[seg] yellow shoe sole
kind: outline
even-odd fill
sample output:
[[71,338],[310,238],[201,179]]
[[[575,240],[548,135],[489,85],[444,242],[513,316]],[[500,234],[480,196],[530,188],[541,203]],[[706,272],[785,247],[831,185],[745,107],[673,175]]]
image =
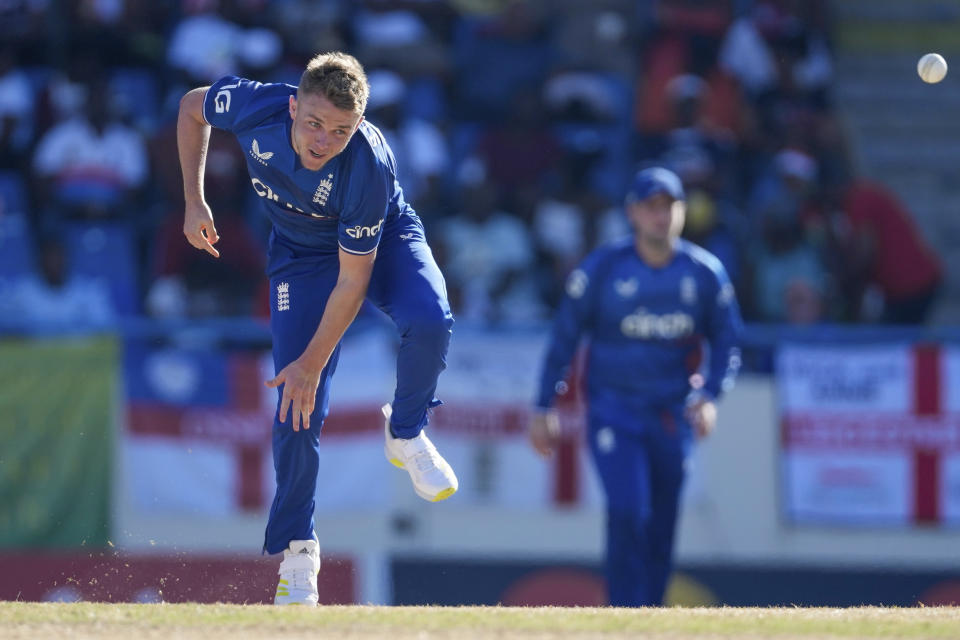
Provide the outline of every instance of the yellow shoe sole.
[[435,496],[431,501],[434,502],[438,502],[446,499],[453,495],[458,489],[452,487],[442,491]]
[[[457,489],[452,487],[442,491],[435,496],[428,499],[432,502],[438,502],[446,499],[456,493]],[[387,460],[397,468],[405,469],[403,462],[396,458],[392,458]]]

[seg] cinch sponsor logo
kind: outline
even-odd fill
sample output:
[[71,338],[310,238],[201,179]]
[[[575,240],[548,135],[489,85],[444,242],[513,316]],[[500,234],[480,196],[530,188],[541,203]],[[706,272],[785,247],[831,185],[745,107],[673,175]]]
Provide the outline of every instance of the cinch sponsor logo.
[[694,320],[689,314],[677,312],[660,315],[649,313],[643,308],[639,308],[633,313],[623,318],[620,324],[621,331],[626,337],[644,339],[675,339],[691,335],[694,330]]
[[614,281],[613,285],[616,292],[621,298],[629,298],[635,295],[639,288],[639,284],[637,278],[630,278],[628,279],[618,279]]
[[[277,194],[270,187],[260,180],[256,178],[251,178],[254,191],[261,197],[272,201],[288,209],[303,214],[307,213],[301,209],[287,202],[282,202]],[[330,216],[314,213],[310,213],[310,217],[325,219],[329,220],[336,219],[336,216]]]
[[383,222],[382,219],[379,223],[373,226],[354,226],[356,227],[345,229],[348,236],[355,239],[359,239],[367,237],[374,237],[380,230]]
[[281,202],[279,196],[267,185],[257,178],[251,178],[252,185],[254,190],[257,194],[259,196],[275,202],[299,213],[304,213],[303,210],[298,208],[287,202]]

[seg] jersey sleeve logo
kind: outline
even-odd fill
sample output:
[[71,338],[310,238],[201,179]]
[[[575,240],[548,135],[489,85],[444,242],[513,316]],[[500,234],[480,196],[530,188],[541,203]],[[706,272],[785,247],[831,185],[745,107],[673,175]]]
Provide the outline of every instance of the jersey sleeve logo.
[[226,89],[221,89],[216,95],[214,99],[215,111],[216,113],[220,114],[228,112],[230,108],[231,98],[231,92]]
[[580,269],[576,269],[570,273],[567,279],[565,289],[568,296],[573,299],[578,299],[584,296],[589,281],[588,277],[584,271]]
[[383,219],[375,225],[371,226],[359,226],[359,225],[346,229],[345,231],[348,236],[354,239],[360,239],[368,237],[374,237],[379,232],[383,222]]
[[637,293],[639,286],[638,280],[635,278],[630,278],[626,279],[616,279],[614,282],[614,288],[617,294],[622,298],[627,299],[632,297]]

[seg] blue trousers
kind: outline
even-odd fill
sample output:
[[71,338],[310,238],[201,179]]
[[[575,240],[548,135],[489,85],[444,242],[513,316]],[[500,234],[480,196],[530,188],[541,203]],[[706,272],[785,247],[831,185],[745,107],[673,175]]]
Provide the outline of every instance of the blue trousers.
[[611,606],[661,606],[673,564],[673,549],[679,501],[685,474],[685,461],[692,445],[692,430],[683,415],[682,407],[643,410],[626,415],[621,412],[598,411],[591,405],[588,434],[590,451],[606,495],[606,575]]
[[[428,408],[438,404],[434,396],[439,375],[446,366],[446,355],[453,323],[444,281],[425,239],[422,225],[417,217],[406,217],[400,230],[382,237],[366,297],[390,317],[398,327],[401,339],[398,357],[391,429],[397,437],[415,437],[428,422]],[[310,430],[293,431],[290,418],[284,425],[275,416],[272,435],[272,446],[277,488],[266,528],[264,550],[272,554],[286,549],[290,541],[310,539],[314,531],[315,496],[319,458],[319,437],[323,421],[329,413],[330,382],[339,360],[339,344],[321,374]],[[271,277],[271,326],[274,364],[277,372],[301,355],[318,327],[329,295],[336,283],[339,270],[338,256],[311,259]],[[283,389],[281,385],[278,395],[278,408]]]

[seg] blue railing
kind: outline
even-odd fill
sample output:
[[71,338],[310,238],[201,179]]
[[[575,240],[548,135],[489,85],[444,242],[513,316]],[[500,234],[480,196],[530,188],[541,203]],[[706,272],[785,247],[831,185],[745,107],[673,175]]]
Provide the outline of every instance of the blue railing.
[[[271,342],[269,327],[265,321],[251,318],[158,319],[130,318],[121,320],[111,327],[72,326],[68,329],[30,325],[15,318],[2,318],[0,322],[0,338],[15,338],[24,339],[59,336],[73,336],[109,333],[127,339],[168,341],[182,347],[207,348],[258,348],[269,349]],[[767,324],[747,324],[741,344],[744,370],[760,373],[772,372],[773,356],[777,346],[786,343],[837,345],[892,343],[930,343],[937,344],[960,343],[960,327],[953,326],[822,325],[803,327]],[[547,324],[518,328],[496,328],[473,326],[461,323],[455,328],[455,332],[511,332],[520,334],[541,335],[548,330]],[[349,334],[359,333],[388,322],[374,314],[357,319]]]

